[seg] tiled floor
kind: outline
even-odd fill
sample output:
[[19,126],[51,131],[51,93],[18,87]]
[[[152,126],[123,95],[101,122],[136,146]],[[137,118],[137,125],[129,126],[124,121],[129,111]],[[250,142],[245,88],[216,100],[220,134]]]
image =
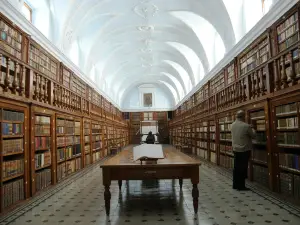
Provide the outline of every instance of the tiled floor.
[[[111,202],[111,214],[109,218],[106,217],[104,207],[102,177],[99,165],[95,165],[84,171],[71,180],[66,182],[47,192],[45,196],[41,196],[32,201],[28,204],[6,218],[2,218],[0,225],[8,224],[11,225],[71,224],[87,225],[91,224],[132,225],[149,224],[174,225],[178,224],[205,225],[221,224],[219,225],[252,224],[261,225],[265,224],[282,225],[286,224],[293,225],[300,225],[300,218],[292,213],[285,210],[280,202],[271,198],[272,202],[263,196],[251,191],[245,192],[239,192],[231,189],[231,179],[219,172],[219,169],[205,165],[200,166],[199,203],[199,212],[197,217],[194,216],[193,211],[191,192],[191,184],[189,180],[184,180],[182,192],[180,191],[178,180],[140,181],[135,181],[123,182],[122,191],[119,193],[117,182],[112,183],[111,188],[112,197]],[[300,213],[293,209],[296,214],[300,215]]]

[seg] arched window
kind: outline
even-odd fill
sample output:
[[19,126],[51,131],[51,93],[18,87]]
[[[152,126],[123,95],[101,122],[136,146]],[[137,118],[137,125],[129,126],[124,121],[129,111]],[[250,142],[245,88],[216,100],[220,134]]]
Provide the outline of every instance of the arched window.
[[25,17],[28,21],[32,22],[32,8],[25,2],[23,2],[22,8],[22,12]]

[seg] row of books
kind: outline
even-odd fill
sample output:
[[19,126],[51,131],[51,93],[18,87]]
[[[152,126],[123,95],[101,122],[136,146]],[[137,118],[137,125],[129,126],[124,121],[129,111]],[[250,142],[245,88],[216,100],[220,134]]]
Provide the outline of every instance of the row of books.
[[2,41],[1,40],[0,38],[0,48],[12,55],[19,59],[21,59],[21,52],[15,49],[6,42]]
[[20,139],[12,139],[4,140],[2,141],[3,151],[2,150],[3,155],[8,154],[15,153],[24,152],[24,142],[22,138]]
[[258,183],[264,186],[268,187],[269,185],[269,175],[268,168],[266,167],[261,166],[253,164],[255,165],[251,166],[253,167],[253,180]]
[[298,128],[298,117],[288,117],[290,118],[286,118],[278,119],[277,122],[277,128],[286,129]]
[[35,137],[35,148],[36,150],[50,148],[51,142],[51,137]]
[[7,123],[2,123],[2,135],[18,135],[23,134],[23,124]]
[[95,150],[97,149],[98,150],[102,148],[103,146],[102,147],[102,142],[100,141],[98,142],[93,142],[92,145],[92,149]]
[[192,137],[201,138],[203,139],[207,139],[207,133],[196,133],[196,136],[195,133],[192,133]]
[[212,94],[216,93],[217,92],[226,86],[225,85],[224,73],[222,71],[222,73],[213,79],[211,81],[211,90]]
[[44,116],[35,116],[35,123],[42,124],[46,124],[44,125],[49,124],[50,126],[50,117]]
[[266,133],[264,132],[257,132],[256,135],[255,140],[253,141],[254,143],[265,144],[267,140]]
[[13,48],[19,52],[21,52],[21,42],[18,41],[18,39],[16,39],[7,32],[9,31],[1,30],[1,32],[0,30],[1,34],[0,38],[1,37],[0,41],[3,42]]
[[24,181],[23,179],[19,179],[12,182],[7,183],[2,186],[2,204],[4,208],[6,208],[22,200],[24,200]]
[[215,163],[217,162],[217,156],[215,152],[210,152],[210,162]]
[[12,177],[16,175],[19,175],[24,173],[24,159],[20,159],[16,160],[4,161],[2,164],[3,177],[4,179],[7,178]]
[[290,26],[298,20],[298,12],[296,12],[296,13],[292,15],[287,19],[282,24],[277,27],[277,32],[278,34],[282,32],[288,27]]
[[220,154],[220,166],[230,169],[233,169],[234,164],[234,160],[233,157],[232,157],[225,155]]
[[266,130],[265,121],[264,119],[260,120],[256,120],[256,130],[259,131],[265,131]]
[[56,130],[57,134],[67,134],[80,135],[80,128],[70,127],[66,127],[58,126]]
[[65,155],[66,159],[68,159],[78,155],[81,153],[80,145],[73,145],[75,146],[65,148]]
[[283,167],[295,169],[300,170],[300,155],[292,154],[280,154],[279,157],[279,165]]
[[84,136],[84,139],[85,143],[91,142],[90,141],[90,136]]
[[101,136],[99,135],[94,135],[96,136],[92,136],[92,140],[93,142],[97,141],[101,141]]
[[268,151],[263,150],[253,149],[252,154],[252,158],[255,160],[263,162],[267,162],[268,161],[267,152]]
[[86,155],[85,158],[85,165],[90,165],[91,163],[91,156],[90,155]]
[[225,133],[220,133],[220,140],[231,140],[232,139],[232,135],[231,132],[227,132]]
[[230,144],[220,144],[219,148],[220,146],[220,152],[231,154],[232,154],[232,145]]
[[299,40],[299,35],[297,31],[295,34],[294,34],[290,37],[285,40],[281,43],[280,43],[278,47],[279,51],[280,52],[286,49],[295,43]]
[[207,149],[207,142],[199,141],[196,142],[197,147],[198,147],[202,148]]
[[276,107],[275,112],[276,110],[276,115],[279,115],[289,113],[297,113],[297,103],[289,103],[291,104],[281,105]]
[[205,150],[197,148],[196,151],[196,155],[202,158],[207,160],[208,158],[208,152]]
[[102,152],[96,151],[98,152],[93,152],[92,157],[93,155],[93,162],[95,162],[99,160],[100,160],[100,153]]
[[299,141],[298,143],[298,132],[279,132],[281,133],[277,133],[277,143],[283,145],[298,145]]
[[77,158],[73,160],[71,160],[66,162],[66,175],[72,174],[73,173],[80,169],[81,169],[81,158]]
[[47,169],[40,171],[36,172],[35,176],[35,180],[36,190],[37,192],[51,185],[51,169]]
[[286,39],[290,37],[295,33],[299,31],[299,28],[298,23],[295,23],[295,24],[291,26],[283,32],[279,34],[278,33],[277,40],[278,38],[278,43],[280,43]]
[[66,177],[66,162],[64,162],[57,165],[57,181],[59,181]]
[[35,135],[50,135],[50,124],[48,125],[37,125],[36,123],[35,128]]
[[216,151],[216,144],[212,142],[210,142],[210,150],[215,151]]
[[90,151],[90,145],[85,145],[84,150],[85,148],[85,153],[89,153]]
[[46,166],[51,165],[51,152],[49,151],[46,152],[37,154],[35,154],[35,167],[36,169],[41,168]]
[[24,122],[24,113],[20,112],[13,111],[7,110],[3,110],[2,117],[3,120],[12,121],[17,121]]

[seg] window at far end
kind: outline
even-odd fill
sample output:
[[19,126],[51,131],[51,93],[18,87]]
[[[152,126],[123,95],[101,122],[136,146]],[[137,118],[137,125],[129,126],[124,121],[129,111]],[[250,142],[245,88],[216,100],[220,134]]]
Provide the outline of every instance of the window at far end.
[[24,2],[22,8],[22,12],[25,17],[28,21],[32,22],[32,10],[29,5]]

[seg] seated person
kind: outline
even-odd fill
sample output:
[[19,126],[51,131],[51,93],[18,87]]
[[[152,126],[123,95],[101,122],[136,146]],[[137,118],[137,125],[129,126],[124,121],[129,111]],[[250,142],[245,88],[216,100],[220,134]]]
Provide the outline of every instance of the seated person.
[[149,144],[154,144],[155,142],[155,137],[152,133],[151,130],[148,134],[147,138],[146,139],[146,143]]

